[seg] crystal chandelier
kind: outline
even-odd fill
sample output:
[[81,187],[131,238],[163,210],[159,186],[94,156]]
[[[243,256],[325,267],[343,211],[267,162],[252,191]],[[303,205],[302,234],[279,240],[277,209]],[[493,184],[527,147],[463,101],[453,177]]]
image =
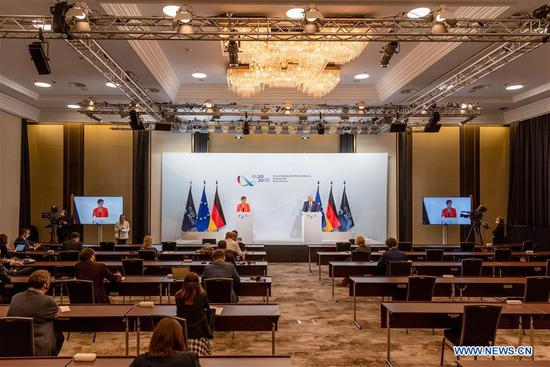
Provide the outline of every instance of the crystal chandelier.
[[[366,42],[347,42],[289,41],[265,42],[241,41],[239,49],[239,66],[227,68],[227,79],[229,88],[240,96],[250,97],[255,95],[267,87],[280,88],[296,88],[313,97],[322,97],[334,89],[340,80],[340,65],[347,63],[359,56],[363,51],[367,44]],[[329,28],[321,30],[321,32],[336,32]],[[356,32],[363,31],[356,28]],[[222,43],[222,50],[226,49]]]

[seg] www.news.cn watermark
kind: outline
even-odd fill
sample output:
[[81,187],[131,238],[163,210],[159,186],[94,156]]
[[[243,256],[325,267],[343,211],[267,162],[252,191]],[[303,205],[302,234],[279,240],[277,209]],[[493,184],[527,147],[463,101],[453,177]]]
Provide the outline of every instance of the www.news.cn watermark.
[[464,357],[468,356],[471,357],[477,356],[478,357],[484,356],[497,357],[499,356],[504,357],[529,357],[533,355],[533,346],[520,346],[516,347],[512,346],[454,346],[453,349],[455,356]]

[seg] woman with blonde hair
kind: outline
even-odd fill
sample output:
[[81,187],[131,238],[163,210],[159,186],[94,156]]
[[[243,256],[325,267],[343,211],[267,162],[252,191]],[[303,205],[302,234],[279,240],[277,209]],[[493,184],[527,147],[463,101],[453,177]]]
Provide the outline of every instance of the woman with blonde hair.
[[130,367],[200,367],[199,361],[196,353],[186,351],[186,347],[184,342],[183,329],[179,322],[172,318],[162,318],[155,328],[149,344],[149,351],[144,354],[138,355],[130,365]]
[[211,313],[208,301],[206,294],[199,281],[199,277],[195,272],[191,272],[186,275],[182,288],[176,294],[177,317],[183,318],[187,320],[188,345],[190,351],[194,351],[200,355],[211,355],[212,351],[209,339],[213,339],[213,331],[210,323]]

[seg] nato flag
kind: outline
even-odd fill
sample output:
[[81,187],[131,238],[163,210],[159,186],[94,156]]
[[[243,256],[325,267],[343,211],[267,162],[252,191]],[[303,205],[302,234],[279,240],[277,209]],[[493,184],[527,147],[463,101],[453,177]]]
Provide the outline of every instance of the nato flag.
[[346,193],[346,189],[344,185],[344,188],[340,207],[339,216],[338,214],[340,225],[339,230],[343,232],[347,231],[354,226],[354,222],[351,211]]
[[191,186],[190,186],[184,215],[181,228],[183,232],[187,232],[192,230],[195,228],[196,224],[197,217],[192,194]]
[[197,231],[206,231],[208,228],[209,223],[210,219],[210,215],[205,191],[205,187],[203,187],[203,190],[197,218],[196,225]]

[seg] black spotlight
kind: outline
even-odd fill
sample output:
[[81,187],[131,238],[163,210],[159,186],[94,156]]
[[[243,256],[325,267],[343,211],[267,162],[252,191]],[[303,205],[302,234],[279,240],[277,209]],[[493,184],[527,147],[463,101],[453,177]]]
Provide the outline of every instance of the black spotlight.
[[543,5],[533,11],[533,17],[539,19],[543,19],[547,17],[550,13],[550,5]]
[[392,57],[395,53],[399,53],[399,43],[396,41],[392,41],[386,44],[385,44],[381,52],[383,54],[381,59],[380,66],[383,68],[389,67],[388,66]]
[[248,121],[245,121],[243,127],[243,134],[245,135],[249,135],[250,133],[250,125]]
[[136,110],[132,109],[129,114],[130,118],[130,125],[132,130],[145,130],[144,124],[143,123],[139,117],[139,116]]
[[317,133],[320,135],[324,135],[325,133],[325,128],[323,124],[321,123],[320,122],[317,126]]
[[433,111],[431,114],[427,124],[424,129],[424,132],[431,133],[435,133],[439,132],[442,126],[439,122],[441,119],[440,113],[437,111]]
[[390,133],[399,133],[406,132],[407,126],[407,124],[406,123],[398,122],[392,122],[390,126]]
[[47,55],[47,50],[45,53],[43,46],[45,44],[47,48],[49,43],[43,42],[37,42],[32,43],[28,46],[29,52],[37,70],[38,74],[42,75],[46,75],[51,74],[49,63],[49,59]]
[[229,66],[232,67],[236,67],[239,65],[239,61],[238,57],[239,47],[237,41],[233,40],[232,40],[228,42],[227,50],[229,55]]
[[54,6],[50,7],[50,13],[53,15],[52,30],[57,33],[67,33],[69,27],[66,23],[65,19],[65,15],[71,7],[66,1],[61,2],[57,2]]

